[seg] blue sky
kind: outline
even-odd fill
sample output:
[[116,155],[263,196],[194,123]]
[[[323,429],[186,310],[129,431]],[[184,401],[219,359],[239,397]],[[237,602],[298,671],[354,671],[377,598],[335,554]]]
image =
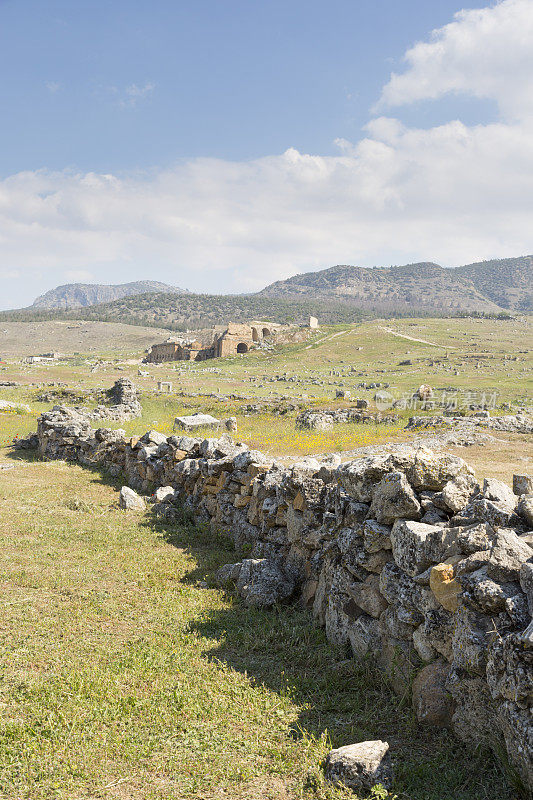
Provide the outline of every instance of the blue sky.
[[[0,273],[4,287],[3,307],[25,304],[50,286],[79,279],[109,282],[153,277],[200,291],[250,291],[280,277],[337,263],[403,263],[407,260],[438,260],[449,265],[494,255],[518,255],[528,244],[509,223],[483,226],[475,215],[479,197],[484,197],[490,146],[501,156],[501,135],[516,158],[508,169],[523,171],[515,156],[530,158],[530,120],[517,110],[530,90],[533,64],[524,37],[533,18],[533,0],[504,0],[498,3],[468,3],[466,15],[453,19],[464,6],[450,0],[188,0],[91,0],[0,0],[0,108]],[[481,157],[461,193],[471,197],[453,216],[453,186],[444,186],[454,174],[464,182],[464,141]],[[510,99],[502,80],[514,81],[518,70],[525,72]],[[531,188],[523,187],[521,211],[530,214]],[[414,188],[407,164],[411,162],[420,183]],[[442,213],[444,230],[436,234],[434,221]],[[500,60],[512,51],[507,73]],[[424,195],[422,220],[417,196]]]
[[[0,101],[5,123],[0,128],[0,168],[3,176],[25,169],[135,170],[171,164],[178,159],[199,156],[245,159],[281,152],[292,146],[304,152],[333,153],[333,139],[358,137],[381,88],[409,45],[449,20],[462,4],[449,0],[279,0],[93,0],[45,0],[5,0],[0,3],[0,67],[4,78],[0,87]],[[418,109],[416,115],[424,125],[444,120],[448,110],[434,107]],[[463,111],[476,121],[477,109]]]

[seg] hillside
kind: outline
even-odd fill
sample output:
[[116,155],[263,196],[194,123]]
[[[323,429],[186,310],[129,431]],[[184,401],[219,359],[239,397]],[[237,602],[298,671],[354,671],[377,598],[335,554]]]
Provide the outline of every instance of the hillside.
[[115,285],[91,284],[74,283],[59,286],[38,297],[32,304],[32,308],[43,309],[70,309],[90,306],[98,304],[111,302],[125,297],[148,293],[161,292],[176,294],[184,294],[188,291],[156,281],[147,280]]
[[[468,314],[533,313],[533,256],[482,262],[455,268],[444,268],[430,261],[395,267],[366,268],[344,265],[298,275],[271,284],[254,295],[220,295],[194,294],[153,281],[144,281],[118,286],[96,286],[73,284],[55,289],[39,298],[30,308],[0,313],[0,319],[13,321],[63,319],[81,319],[159,327],[177,331],[210,327],[232,320],[263,319],[281,323],[306,323],[310,315],[317,316],[322,323],[350,323],[369,316],[454,316]],[[121,295],[105,302],[100,298],[116,292]]]
[[329,301],[316,301],[313,297],[293,298],[264,297],[257,295],[201,295],[191,294],[181,295],[157,293],[129,297],[109,303],[69,312],[65,315],[79,319],[98,320],[164,327],[176,330],[207,328],[231,320],[238,322],[253,319],[262,319],[282,323],[306,323],[310,315],[319,316],[323,322],[352,322],[361,318],[362,314],[357,308],[341,299]]
[[395,309],[402,310],[406,307],[450,313],[465,311],[496,313],[502,309],[527,313],[533,309],[533,256],[526,256],[521,258],[482,262],[451,269],[427,262],[387,268],[365,268],[342,265],[319,271],[300,274],[286,280],[273,283],[260,292],[261,296],[290,298],[319,297],[330,299],[336,298],[355,303],[365,308]]
[[479,262],[461,267],[455,270],[465,278],[471,281],[478,291],[504,309],[516,310],[526,313],[531,313],[533,309],[533,255],[516,258]]

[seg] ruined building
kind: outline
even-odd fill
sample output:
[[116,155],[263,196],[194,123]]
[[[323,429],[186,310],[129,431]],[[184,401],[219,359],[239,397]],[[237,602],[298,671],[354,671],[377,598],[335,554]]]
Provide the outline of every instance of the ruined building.
[[282,330],[286,330],[288,326],[262,322],[254,322],[250,324],[229,322],[225,332],[214,336],[213,342],[206,347],[196,339],[170,338],[166,341],[152,346],[145,360],[146,362],[157,363],[180,360],[197,361],[246,353],[266,338],[274,336]]

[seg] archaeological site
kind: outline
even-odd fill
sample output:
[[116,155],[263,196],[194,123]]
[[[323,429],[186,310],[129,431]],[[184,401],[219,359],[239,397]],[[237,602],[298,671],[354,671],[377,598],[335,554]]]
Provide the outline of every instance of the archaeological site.
[[0,800],[533,800],[533,0],[358,2],[354,0],[217,0],[134,2],[126,0],[4,0],[0,5],[1,108],[0,145]]

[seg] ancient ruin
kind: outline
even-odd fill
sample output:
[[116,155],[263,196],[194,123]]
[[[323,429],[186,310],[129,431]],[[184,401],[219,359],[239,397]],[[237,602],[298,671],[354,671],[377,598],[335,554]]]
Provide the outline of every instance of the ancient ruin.
[[171,337],[163,343],[153,344],[144,361],[150,363],[158,363],[183,360],[190,361],[199,361],[214,358],[245,354],[265,340],[275,336],[281,332],[288,330],[290,326],[266,322],[239,323],[229,322],[225,331],[220,334],[214,335],[211,344],[206,346],[196,339],[191,339]]
[[[530,721],[533,698],[533,477],[517,474],[512,489],[497,479],[478,482],[471,467],[459,457],[405,445],[394,446],[391,451],[343,463],[337,454],[321,460],[309,458],[288,467],[226,437],[209,439],[165,435],[154,431],[128,440],[122,430],[93,429],[86,418],[63,406],[40,416],[35,441],[42,457],[64,459],[102,468],[130,485],[120,498],[123,505],[137,503],[134,490],[153,495],[155,515],[168,521],[179,519],[184,506],[215,529],[232,535],[236,549],[247,556],[220,569],[217,575],[219,585],[232,584],[247,604],[264,607],[292,600],[309,609],[332,642],[350,648],[354,658],[369,657],[382,668],[395,690],[404,698],[411,692],[418,723],[448,728],[471,747],[482,744],[504,753],[526,787],[533,788],[533,728]],[[327,769],[344,773],[355,758],[368,762],[368,775],[375,775],[388,747],[382,741],[359,744],[357,753],[333,751]]]

